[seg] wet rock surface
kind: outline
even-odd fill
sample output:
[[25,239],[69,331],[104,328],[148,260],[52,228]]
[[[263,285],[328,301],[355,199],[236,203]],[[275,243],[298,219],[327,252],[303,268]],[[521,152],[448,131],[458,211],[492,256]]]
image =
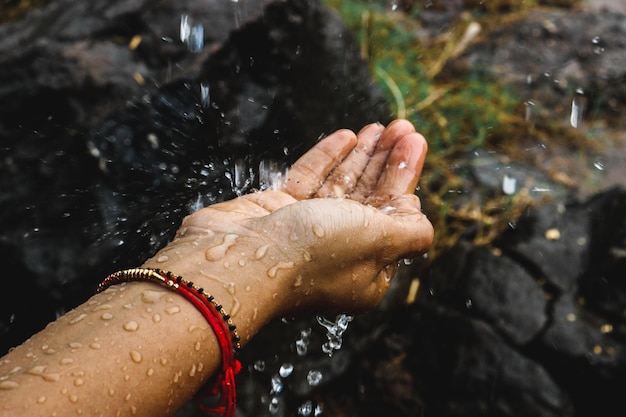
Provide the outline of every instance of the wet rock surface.
[[[343,126],[355,129],[373,120],[388,121],[390,113],[352,39],[338,17],[315,1],[265,2],[150,2],[143,0],[96,2],[57,0],[16,22],[0,25],[0,257],[6,277],[0,296],[0,348],[3,352],[89,296],[103,276],[115,270],[136,265],[170,239],[181,218],[196,207],[227,199],[262,185],[259,164],[287,165],[313,144],[318,136]],[[625,382],[626,230],[626,191],[619,187],[602,191],[587,199],[570,199],[568,192],[532,168],[482,155],[467,159],[468,185],[500,191],[504,174],[533,180],[527,185],[553,189],[557,200],[528,211],[489,247],[475,247],[463,239],[424,271],[420,262],[403,268],[387,298],[378,310],[355,318],[344,335],[342,348],[330,357],[319,348],[327,339],[315,318],[290,318],[272,324],[241,353],[246,367],[239,376],[239,412],[241,416],[314,415],[316,406],[322,406],[322,415],[397,416],[622,416],[625,411],[620,394]],[[524,79],[506,79],[551,106],[580,86],[608,115],[622,110],[623,17],[599,9],[586,12],[538,11],[521,25],[504,28],[453,64],[459,69],[470,65],[492,70],[508,63],[536,64],[528,55],[535,47],[551,51],[540,65],[523,72],[537,75],[529,86]],[[194,53],[179,38],[181,14],[204,26],[204,47]],[[417,298],[405,304],[407,288],[416,276],[421,276]],[[565,40],[580,27],[588,28],[576,35],[585,50],[568,49]],[[555,66],[549,82],[540,82],[545,66]],[[236,180],[236,168],[251,174],[252,181]],[[432,11],[441,26],[451,18]],[[196,415],[192,403],[180,415]],[[603,34],[596,43],[589,27]],[[318,383],[310,371],[319,371],[322,378]],[[281,377],[280,367],[295,367]],[[511,68],[500,75],[520,74]],[[499,61],[506,52],[510,61]]]

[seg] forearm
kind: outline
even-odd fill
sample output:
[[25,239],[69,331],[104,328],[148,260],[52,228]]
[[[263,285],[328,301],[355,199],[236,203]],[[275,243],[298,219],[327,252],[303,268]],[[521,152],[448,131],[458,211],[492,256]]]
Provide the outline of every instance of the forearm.
[[151,283],[129,283],[112,287],[59,319],[5,356],[0,371],[4,378],[0,383],[1,408],[4,415],[50,416],[50,410],[58,410],[57,415],[81,414],[98,416],[131,415],[143,416],[171,415],[183,405],[217,368],[220,357],[216,338],[200,313],[180,295]]

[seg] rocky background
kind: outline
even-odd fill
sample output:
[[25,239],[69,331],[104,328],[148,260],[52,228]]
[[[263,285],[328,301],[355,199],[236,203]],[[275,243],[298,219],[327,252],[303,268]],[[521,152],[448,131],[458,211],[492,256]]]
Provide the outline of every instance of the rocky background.
[[[4,274],[0,299],[0,349],[4,352],[89,296],[107,273],[137,264],[170,240],[181,217],[196,208],[264,186],[264,167],[287,166],[323,135],[341,127],[356,129],[374,120],[388,122],[393,115],[360,54],[359,46],[336,12],[314,0],[215,2],[193,0],[174,2],[138,0],[98,1],[50,0],[22,15],[7,19],[0,8],[0,256]],[[470,227],[449,251],[404,267],[380,309],[353,319],[344,335],[342,349],[329,356],[319,349],[327,337],[314,318],[288,318],[272,324],[241,352],[245,368],[239,376],[239,415],[418,416],[623,416],[626,410],[620,395],[626,383],[626,219],[624,107],[626,102],[626,16],[617,3],[595,2],[588,7],[573,9],[541,8],[512,23],[493,28],[447,66],[446,77],[479,67],[517,89],[521,98],[543,104],[536,117],[549,118],[564,111],[565,82],[582,87],[591,107],[605,119],[596,129],[615,144],[601,151],[602,175],[591,179],[566,147],[542,156],[534,166],[472,155],[449,164],[466,173],[464,187],[486,193],[498,193],[505,172],[555,190],[552,199],[527,210],[489,245],[476,246],[470,239],[478,226]],[[435,37],[472,2],[438,1],[421,15],[424,38]],[[536,166],[566,166],[577,187],[565,187]],[[181,41],[181,16],[187,16],[191,34]],[[180,416],[197,414],[192,402]]]

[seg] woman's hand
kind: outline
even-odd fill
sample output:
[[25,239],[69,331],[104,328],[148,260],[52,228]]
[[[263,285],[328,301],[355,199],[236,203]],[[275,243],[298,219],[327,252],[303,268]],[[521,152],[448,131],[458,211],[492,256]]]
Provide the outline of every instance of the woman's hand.
[[[407,120],[396,120],[386,128],[379,124],[367,125],[356,135],[348,130],[337,131],[319,142],[290,168],[288,179],[279,191],[271,190],[253,193],[199,210],[184,220],[176,238],[145,265],[171,270],[195,281],[211,280],[218,283],[233,300],[230,310],[235,322],[239,322],[238,312],[253,309],[254,316],[264,320],[305,309],[330,310],[356,312],[374,307],[385,294],[400,259],[415,256],[428,250],[433,237],[432,225],[421,212],[419,200],[414,193],[422,168],[427,148],[425,140]],[[244,312],[246,322],[254,319]]]

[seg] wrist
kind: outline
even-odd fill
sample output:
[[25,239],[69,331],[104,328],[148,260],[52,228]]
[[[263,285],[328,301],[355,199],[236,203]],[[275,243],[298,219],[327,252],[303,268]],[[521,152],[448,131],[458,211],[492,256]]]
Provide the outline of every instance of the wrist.
[[233,238],[232,234],[216,234],[198,239],[197,236],[180,236],[143,264],[143,268],[156,268],[172,272],[202,288],[219,302],[237,327],[243,346],[268,322],[285,312],[286,294],[282,289],[284,279],[290,279],[290,263],[280,259],[284,258],[274,245],[269,245],[249,236]]

